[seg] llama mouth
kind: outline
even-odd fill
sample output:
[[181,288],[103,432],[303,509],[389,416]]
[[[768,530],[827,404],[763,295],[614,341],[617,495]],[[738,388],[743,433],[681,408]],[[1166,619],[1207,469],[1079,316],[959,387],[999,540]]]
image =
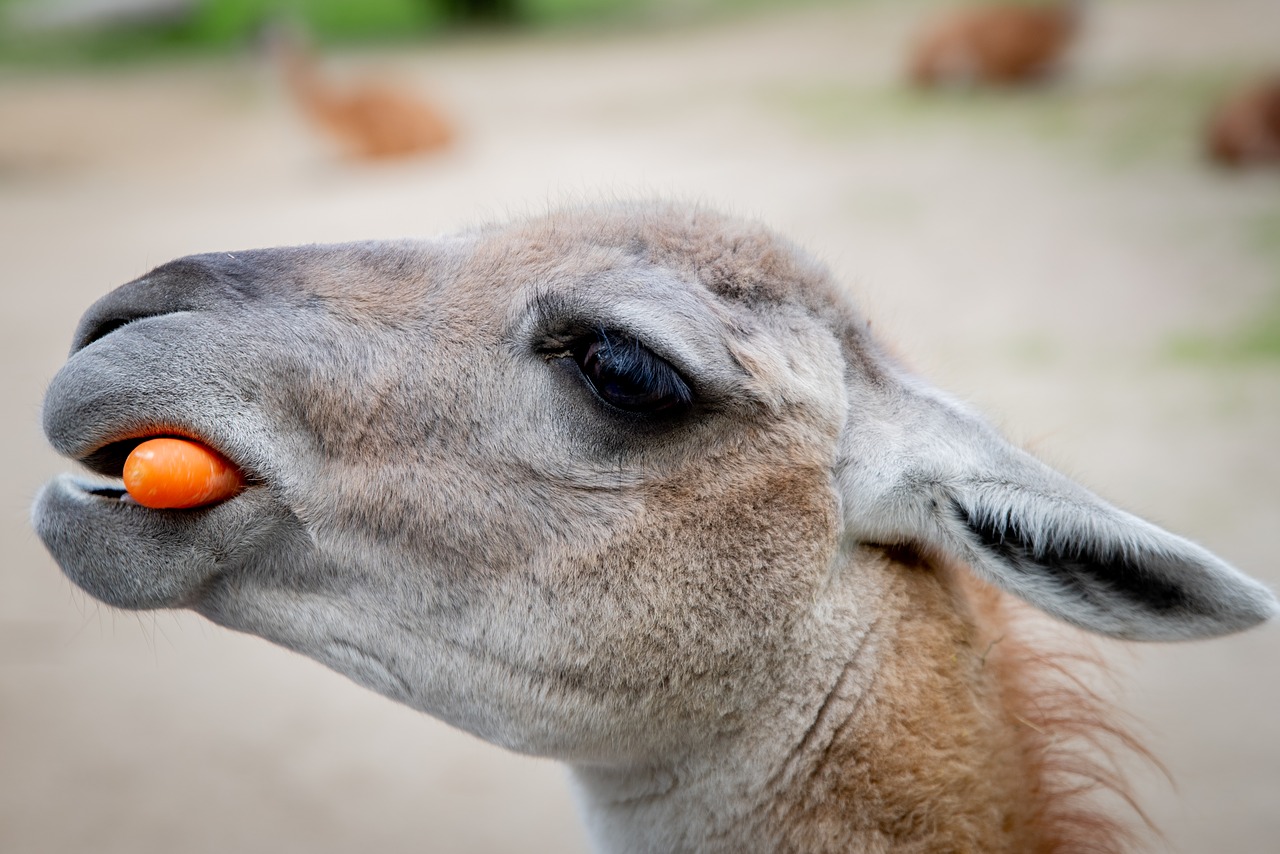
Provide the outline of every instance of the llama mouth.
[[116,480],[121,480],[125,462],[132,451],[140,444],[153,436],[141,435],[109,442],[90,452],[79,457],[77,461],[91,471]]
[[136,503],[123,486],[116,486],[105,484],[91,484],[79,483],[78,486],[87,494],[108,500],[129,504]]
[[[137,508],[139,512],[155,513],[160,512],[179,514],[183,513],[190,514],[204,510],[213,505],[175,509],[159,509],[146,507],[133,498],[119,478],[105,482],[97,480],[86,480],[73,475],[68,477],[69,486],[78,490],[90,497],[104,501]],[[224,503],[238,499],[248,490],[257,486],[247,481],[245,486],[237,494],[216,503]]]
[[[254,422],[254,411],[241,400],[228,401],[216,375],[183,373],[198,360],[169,354],[167,344],[196,341],[185,327],[161,328],[159,321],[178,324],[173,318],[157,318],[147,337],[130,333],[130,323],[75,353],[48,385],[42,416],[45,433],[56,452],[82,465],[88,472],[61,475],[45,485],[35,501],[31,518],[37,533],[68,578],[95,598],[118,607],[134,609],[188,607],[198,602],[213,578],[234,571],[251,561],[288,512],[260,475],[271,443],[270,433]],[[194,439],[218,451],[244,473],[247,487],[223,502],[189,509],[149,509],[129,498],[121,480],[126,459],[139,443],[162,435]],[[167,341],[163,360],[149,348]]]
[[265,488],[247,489],[223,503],[187,510],[151,510],[136,503],[120,485],[65,473],[46,484],[37,496],[32,513],[33,527],[67,577],[91,596],[113,606],[130,609],[192,607],[211,580],[245,565],[288,514]]
[[[124,472],[128,459],[139,445],[154,439],[165,438],[175,438],[192,442],[212,451],[232,466],[238,475],[240,487],[229,496],[203,504],[174,508],[188,511],[234,499],[246,490],[262,484],[262,480],[248,471],[246,466],[234,460],[217,445],[205,439],[194,436],[191,431],[164,431],[109,442],[80,457],[77,461],[90,471],[109,479],[109,483],[82,484],[86,491],[103,498],[117,500],[142,506],[130,496],[123,480]],[[153,504],[150,509],[159,509]]]
[[[158,435],[196,436],[195,431],[145,430],[127,438],[113,438],[74,458],[90,473],[61,475],[44,486],[33,507],[33,526],[67,577],[91,596],[113,606],[130,609],[192,607],[214,579],[244,563],[284,514],[283,509],[260,480],[246,473],[244,489],[219,503],[184,509],[156,509],[145,507],[129,495],[122,478],[126,458],[139,444]],[[212,448],[221,447],[201,439]]]
[[[116,505],[140,513],[156,512],[142,506],[132,497],[119,479],[104,481],[97,478],[90,479],[77,475],[70,474],[54,480],[58,487],[78,494],[87,502],[96,502],[106,505]],[[52,482],[46,489],[54,487]]]
[[156,438],[178,438],[204,445],[229,461],[243,476],[247,485],[260,481],[245,464],[224,450],[220,443],[189,429],[158,428],[153,430],[136,431],[124,438],[107,441],[95,449],[75,457],[76,461],[94,473],[116,480],[120,480],[128,457],[138,445]]

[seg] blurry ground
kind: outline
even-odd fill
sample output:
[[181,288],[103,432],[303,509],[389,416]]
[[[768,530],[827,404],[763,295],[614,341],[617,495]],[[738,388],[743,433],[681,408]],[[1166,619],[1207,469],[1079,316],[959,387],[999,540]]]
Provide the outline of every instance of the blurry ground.
[[[1280,510],[1280,364],[1274,332],[1280,305],[1280,178],[1223,176],[1201,166],[1191,135],[1212,92],[1239,74],[1275,60],[1280,7],[1274,0],[1101,2],[1071,79],[1039,94],[930,100],[899,91],[895,75],[918,5],[894,2],[825,7],[647,35],[480,40],[412,52],[336,57],[339,71],[378,66],[435,93],[456,113],[464,134],[456,151],[417,163],[369,168],[342,162],[298,120],[264,70],[236,63],[0,77],[0,332],[6,477],[0,516],[7,553],[0,571],[0,850],[7,852],[576,852],[586,848],[562,774],[555,764],[508,755],[362,690],[308,661],[185,615],[115,613],[93,604],[64,581],[27,526],[27,506],[39,483],[67,465],[47,450],[37,428],[41,389],[61,363],[78,315],[96,296],[169,258],[191,252],[301,242],[425,235],[570,199],[636,193],[698,199],[766,219],[825,257],[904,353],[937,382],[984,407],[1013,436],[1108,497],[1197,540],[1274,586]],[[1141,797],[1177,852],[1272,852],[1280,832],[1280,628],[1210,643],[1141,649],[1127,661],[1129,702],[1179,787],[1142,774]]]

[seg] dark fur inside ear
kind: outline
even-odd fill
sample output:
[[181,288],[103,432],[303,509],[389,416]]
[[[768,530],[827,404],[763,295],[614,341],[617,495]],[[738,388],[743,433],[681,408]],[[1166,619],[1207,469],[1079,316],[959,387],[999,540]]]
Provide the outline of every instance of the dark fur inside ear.
[[861,389],[844,430],[837,476],[848,533],[862,542],[908,542],[968,566],[974,575],[1054,616],[1089,631],[1124,639],[1162,641],[1212,637],[1242,631],[1280,613],[1273,593],[1203,547],[1114,506],[1010,443],[972,412],[912,378],[904,378],[883,401]]
[[1043,544],[1037,548],[1016,519],[982,517],[953,500],[952,507],[957,519],[966,527],[982,547],[1020,575],[1052,578],[1068,593],[1100,610],[1109,610],[1109,597],[1120,597],[1136,605],[1162,613],[1175,614],[1206,613],[1188,591],[1171,577],[1160,555],[1146,555],[1141,561],[1114,545],[1110,547],[1088,540],[1072,540],[1068,537],[1050,535],[1043,538]]

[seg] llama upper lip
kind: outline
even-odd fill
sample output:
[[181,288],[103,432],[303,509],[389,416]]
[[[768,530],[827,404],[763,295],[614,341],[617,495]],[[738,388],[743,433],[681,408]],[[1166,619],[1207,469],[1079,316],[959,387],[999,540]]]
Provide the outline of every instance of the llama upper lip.
[[76,352],[53,378],[46,392],[42,417],[44,431],[54,450],[99,475],[120,478],[128,455],[141,441],[164,436],[185,438],[207,445],[235,465],[251,483],[259,480],[260,446],[268,433],[253,422],[253,409],[229,391],[218,370],[192,370],[199,363],[191,352],[199,338],[175,321],[172,327],[151,327],[145,335],[131,333],[127,326]]
[[116,443],[161,435],[189,436],[208,442],[221,451],[236,451],[221,440],[229,437],[225,404],[228,391],[216,368],[204,369],[199,347],[208,344],[208,331],[193,329],[183,314],[171,313],[124,325],[86,347],[76,350],[48,384],[42,416],[45,435],[59,453],[102,473],[113,474],[109,453],[103,454]]

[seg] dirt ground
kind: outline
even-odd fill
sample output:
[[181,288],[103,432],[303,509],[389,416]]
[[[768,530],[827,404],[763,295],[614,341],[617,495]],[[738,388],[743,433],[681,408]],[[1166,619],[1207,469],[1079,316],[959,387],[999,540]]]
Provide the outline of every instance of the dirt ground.
[[[1280,176],[1223,176],[1200,163],[1194,133],[1214,91],[1279,57],[1280,5],[1271,0],[1121,0],[1098,4],[1070,76],[1031,94],[917,96],[898,86],[901,50],[924,7],[913,2],[829,5],[645,33],[476,39],[393,53],[333,56],[335,76],[377,69],[438,96],[463,129],[457,148],[439,157],[380,167],[345,162],[302,122],[267,71],[245,60],[97,72],[0,75],[0,287],[4,296],[0,428],[7,470],[0,515],[8,555],[0,572],[0,852],[577,852],[587,848],[561,768],[550,762],[509,755],[372,694],[302,658],[183,614],[129,614],[100,607],[66,583],[29,528],[26,513],[39,483],[70,465],[48,450],[38,429],[41,390],[62,362],[78,315],[97,296],[172,257],[202,250],[429,234],[576,199],[636,195],[689,198],[765,219],[824,257],[903,353],[936,382],[987,410],[1014,438],[1116,502],[1196,540],[1275,586],[1280,519],[1280,358],[1264,334],[1280,307]],[[1280,628],[1273,626],[1225,640],[1115,651],[1128,708],[1177,783],[1135,765],[1139,796],[1174,852],[1274,852],[1280,835]]]

